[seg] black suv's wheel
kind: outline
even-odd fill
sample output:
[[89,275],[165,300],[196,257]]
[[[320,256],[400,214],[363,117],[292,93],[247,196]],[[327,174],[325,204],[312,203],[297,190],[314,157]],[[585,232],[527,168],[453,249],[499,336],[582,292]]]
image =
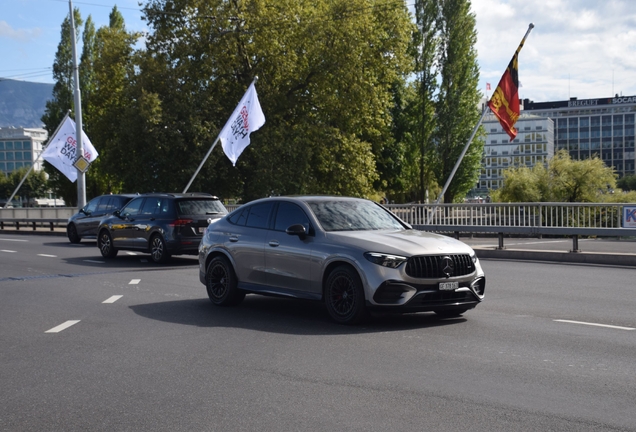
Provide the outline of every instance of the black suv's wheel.
[[438,310],[434,311],[439,317],[444,318],[451,318],[458,317],[465,313],[468,309],[452,309],[450,310]]
[[234,306],[239,304],[245,297],[245,292],[237,288],[237,279],[232,266],[226,257],[219,256],[212,259],[207,268],[206,273],[206,289],[209,297],[212,303],[219,306]]
[[362,283],[359,276],[355,270],[349,266],[342,265],[332,270],[325,283],[325,304],[330,315],[337,323],[349,325],[360,323],[367,317],[367,311],[365,303],[365,298]]
[[67,234],[68,238],[71,243],[76,244],[81,242],[81,237],[78,235],[77,231],[77,227],[72,223],[70,223],[67,227]]
[[170,253],[168,252],[166,243],[162,236],[157,234],[152,237],[150,243],[151,260],[156,263],[162,264],[168,261],[170,257]]
[[113,258],[117,255],[118,251],[113,245],[112,238],[110,234],[107,230],[102,230],[99,234],[97,243],[101,253],[104,258]]

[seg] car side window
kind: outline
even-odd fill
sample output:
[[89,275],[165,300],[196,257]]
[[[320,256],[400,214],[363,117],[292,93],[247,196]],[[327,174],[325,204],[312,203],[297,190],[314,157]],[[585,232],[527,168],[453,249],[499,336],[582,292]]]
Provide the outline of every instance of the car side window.
[[155,215],[160,213],[162,205],[162,198],[158,197],[148,197],[145,201],[141,210],[141,215]]
[[268,202],[259,204],[252,205],[249,210],[249,214],[247,218],[246,226],[250,227],[259,228],[268,228],[269,217],[273,202]]
[[97,208],[97,210],[101,213],[112,211],[112,204],[113,198],[109,196],[103,196],[101,199]]
[[247,207],[241,207],[231,214],[229,218],[228,219],[229,222],[235,225],[241,226],[245,225],[247,218],[248,213],[249,215],[249,208]]
[[280,202],[278,208],[276,215],[275,225],[274,229],[277,231],[286,231],[289,226],[296,224],[302,224],[308,233],[310,225],[308,217],[302,209],[298,205],[287,202]]
[[131,201],[121,210],[120,215],[124,217],[126,216],[130,216],[137,215],[140,211],[143,202],[143,198],[139,198]]
[[101,197],[97,197],[92,200],[84,207],[84,211],[86,214],[90,214],[94,212],[97,208]]

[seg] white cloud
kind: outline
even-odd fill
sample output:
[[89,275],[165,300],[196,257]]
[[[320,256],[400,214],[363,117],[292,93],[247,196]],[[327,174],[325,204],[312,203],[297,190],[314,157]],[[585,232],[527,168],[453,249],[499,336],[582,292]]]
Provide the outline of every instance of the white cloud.
[[38,38],[42,32],[41,33],[41,29],[37,28],[27,30],[21,29],[16,30],[11,27],[6,21],[0,21],[0,38],[6,38],[21,42],[29,42]]
[[636,59],[632,54],[636,48],[636,6],[634,0],[607,0],[602,2],[595,0],[472,0],[472,7],[477,19],[478,39],[477,47],[481,73],[482,89],[487,81],[495,86],[531,22],[535,25],[519,56],[519,79],[523,84],[519,96],[537,101],[562,100],[572,97],[585,98],[609,97],[616,93],[636,96]]

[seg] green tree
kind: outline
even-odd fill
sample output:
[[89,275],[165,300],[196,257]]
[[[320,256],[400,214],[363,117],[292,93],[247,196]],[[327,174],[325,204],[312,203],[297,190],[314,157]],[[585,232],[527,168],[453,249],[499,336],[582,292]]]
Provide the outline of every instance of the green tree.
[[[451,172],[480,117],[478,105],[481,95],[478,89],[479,71],[475,46],[477,37],[474,14],[470,12],[470,0],[439,0],[440,16],[438,21],[439,39],[440,84],[436,100],[436,118],[437,122],[434,137],[436,155],[435,172],[438,184],[445,184]],[[462,198],[474,187],[480,171],[483,148],[483,134],[479,134],[473,141],[444,196],[444,202],[452,202],[456,199]]]
[[502,188],[491,193],[494,201],[505,202],[600,202],[607,200],[603,197],[616,187],[616,175],[613,168],[607,166],[598,157],[582,160],[572,160],[568,152],[561,149],[548,163],[547,169],[541,164],[535,166],[531,169],[524,167],[508,169],[504,171],[504,183]]
[[438,87],[437,83],[438,67],[437,56],[440,43],[438,36],[439,2],[435,0],[416,0],[415,5],[415,18],[417,30],[414,34],[411,52],[415,59],[415,74],[417,78],[414,82],[415,96],[408,111],[411,119],[411,138],[408,153],[411,157],[411,184],[417,186],[411,189],[411,200],[427,201],[427,192],[432,189],[436,183],[434,170],[435,150],[433,143],[433,135],[436,127],[435,108],[435,93]]
[[[16,196],[20,196],[25,202],[32,198],[38,198],[45,197],[49,189],[47,175],[42,171],[31,170],[31,171],[22,184],[16,193]],[[8,185],[10,185],[11,193],[15,190],[25,176],[29,169],[28,167],[23,167],[10,173],[8,179]]]
[[[50,138],[68,111],[73,109],[74,105],[73,61],[70,16],[66,16],[61,26],[61,38],[58,46],[53,65],[53,77],[55,81],[52,98],[47,102],[42,120]],[[55,168],[47,162],[44,162],[44,168],[49,176],[49,184],[57,196],[61,196],[68,205],[74,205],[77,201],[77,187]],[[74,12],[75,36],[77,40],[83,22],[79,10],[75,7]]]
[[[391,166],[386,150],[393,147],[391,110],[394,105],[394,86],[403,84],[412,64],[407,52],[412,28],[404,2],[379,2],[371,0],[335,1],[277,1],[269,0],[201,2],[186,0],[181,2],[149,1],[145,10],[148,22],[154,30],[148,37],[146,58],[140,63],[143,76],[138,76],[136,94],[155,98],[152,111],[161,124],[152,125],[151,134],[143,136],[141,130],[130,130],[130,135],[143,139],[143,148],[158,157],[136,173],[169,190],[183,188],[253,78],[259,76],[257,90],[266,118],[266,125],[251,137],[252,141],[234,168],[218,150],[214,152],[191,188],[249,199],[269,194],[320,193],[371,195],[383,183],[379,171]],[[163,178],[158,174],[168,168],[171,178]],[[140,129],[149,127],[143,120],[135,124]]]
[[626,191],[636,191],[636,175],[630,174],[631,175],[626,175],[621,178],[617,181],[617,186],[623,190]]
[[123,137],[123,130],[126,126],[131,104],[136,104],[130,95],[131,82],[134,72],[136,57],[134,47],[141,34],[126,31],[123,17],[115,5],[109,16],[109,25],[101,27],[95,34],[93,46],[94,57],[91,78],[91,96],[90,101],[91,121],[90,130],[93,143],[101,155],[90,167],[94,177],[91,188],[93,196],[109,192],[122,192],[123,186],[122,174],[124,170],[117,156],[122,153],[121,159],[126,159],[126,148],[128,144]]

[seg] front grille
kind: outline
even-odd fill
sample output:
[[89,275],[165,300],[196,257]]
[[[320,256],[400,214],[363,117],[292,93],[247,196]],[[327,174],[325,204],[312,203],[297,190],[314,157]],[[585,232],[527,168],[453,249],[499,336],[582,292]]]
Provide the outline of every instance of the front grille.
[[405,270],[407,275],[414,278],[443,278],[447,277],[443,270],[444,266],[443,259],[448,256],[453,264],[453,270],[449,277],[462,276],[473,273],[475,269],[472,259],[469,254],[462,254],[460,255],[448,255],[426,256],[417,256],[409,258]]

